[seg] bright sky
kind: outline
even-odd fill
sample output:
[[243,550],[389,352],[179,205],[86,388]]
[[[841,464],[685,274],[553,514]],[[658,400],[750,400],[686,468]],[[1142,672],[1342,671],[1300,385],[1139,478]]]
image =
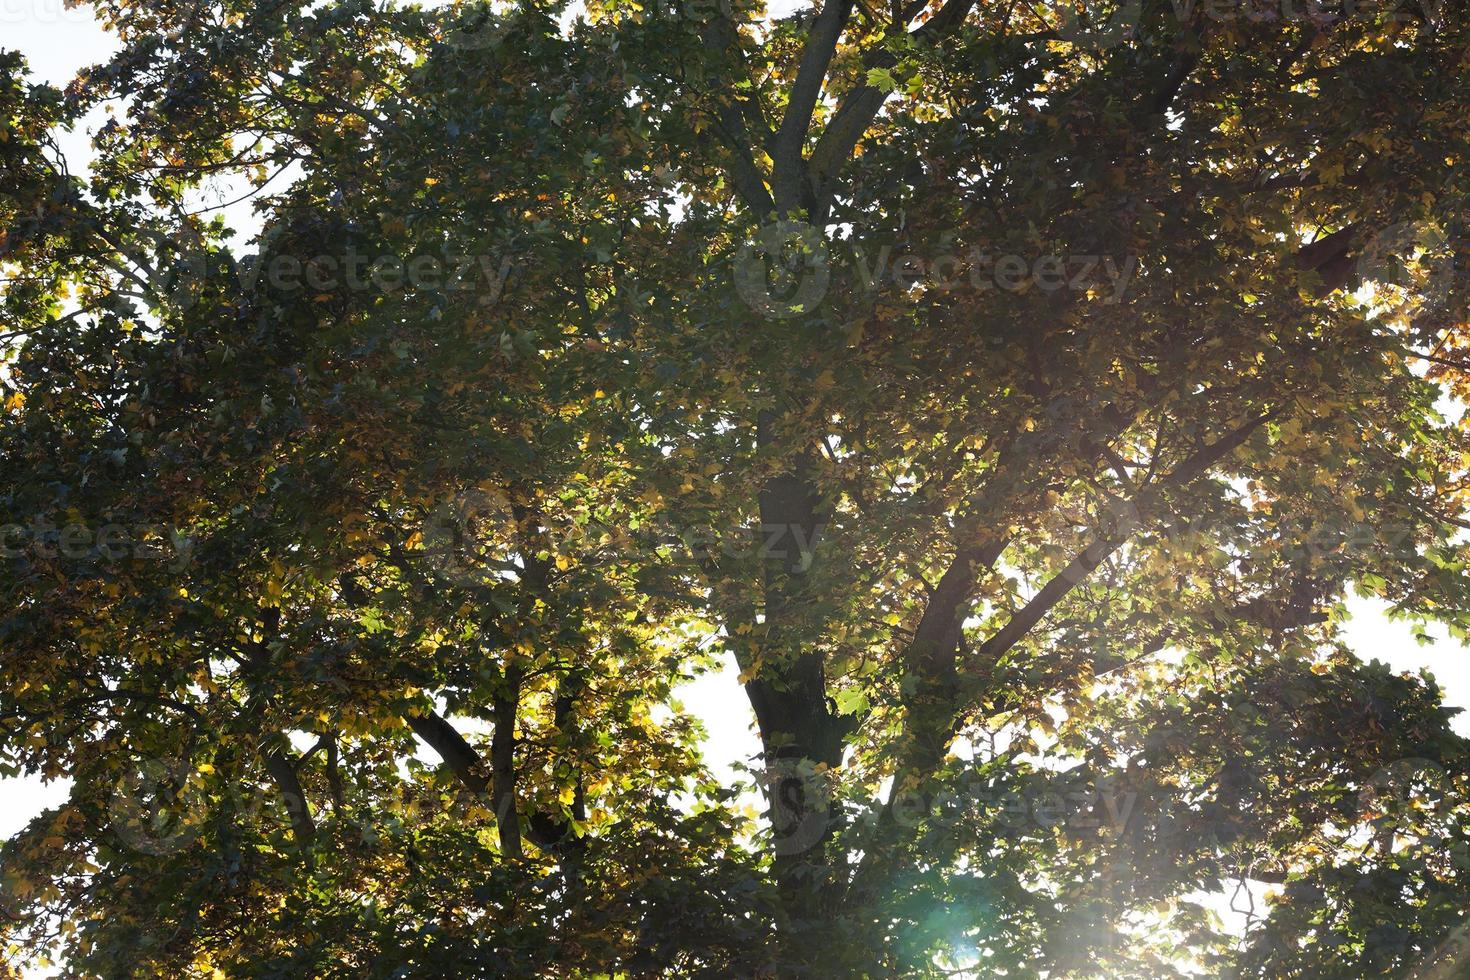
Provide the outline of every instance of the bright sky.
[[[66,9],[62,0],[0,0],[0,47],[20,50],[28,57],[34,77],[63,87],[79,68],[105,60],[113,47],[113,39],[82,9]],[[1449,704],[1470,707],[1470,648],[1444,639],[1443,630],[1432,631],[1441,641],[1431,646],[1419,646],[1408,626],[1389,622],[1382,613],[1382,602],[1354,599],[1348,603],[1354,616],[1346,631],[1351,646],[1363,659],[1379,659],[1402,671],[1429,670],[1445,688]],[[731,764],[752,758],[759,748],[751,730],[751,714],[731,664],[722,673],[706,675],[680,692],[686,707],[705,721],[709,735],[706,754],[717,772],[729,773]],[[63,783],[47,785],[31,779],[0,780],[0,839],[16,833],[37,813],[64,800],[68,787]],[[88,156],[88,138],[82,131],[60,142],[74,172],[81,171]],[[1470,736],[1469,712],[1458,719],[1457,730]],[[779,5],[788,10],[796,5],[789,0]]]

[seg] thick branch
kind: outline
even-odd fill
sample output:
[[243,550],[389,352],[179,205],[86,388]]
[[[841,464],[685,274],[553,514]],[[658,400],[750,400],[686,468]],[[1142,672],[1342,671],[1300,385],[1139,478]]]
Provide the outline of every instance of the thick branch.
[[449,722],[433,711],[409,714],[404,716],[411,729],[441,757],[444,766],[474,794],[479,795],[486,793],[490,785],[487,777],[483,775],[483,762],[479,754]]
[[978,546],[961,550],[941,577],[927,605],[908,648],[907,658],[917,670],[945,669],[946,664],[942,662],[947,652],[951,660],[947,666],[952,670],[952,655],[958,644],[958,628],[961,621],[961,608],[974,588],[980,572],[993,566],[1006,546],[1006,539],[997,539]]
[[1275,413],[1266,413],[1255,418],[1193,455],[1157,485],[1137,495],[1116,527],[1101,535],[1043,587],[1006,625],[979,648],[978,653],[984,661],[993,662],[1017,643],[1056,605],[1130,537],[1137,527],[1139,518],[1156,504],[1164,490],[1182,488],[1198,478],[1240,446]]
[[294,838],[299,845],[309,844],[315,837],[316,827],[294,764],[279,750],[270,750],[264,754],[263,759],[267,772],[283,798],[291,824]]
[[[818,187],[825,188],[827,182],[850,158],[856,146],[888,97],[888,93],[871,85],[860,85],[848,93],[836,110],[811,154],[810,167],[811,179]],[[973,0],[949,0],[936,14],[909,35],[922,45],[933,44],[954,33],[964,21],[973,5]],[[864,61],[865,68],[892,68],[897,62],[897,57],[888,49],[879,49],[872,52]]]
[[491,751],[490,778],[484,776],[485,764],[479,752],[444,718],[432,711],[405,715],[406,720],[414,732],[439,754],[445,767],[477,797],[490,793],[502,853],[514,858],[522,856],[518,813],[515,801],[513,758],[515,713],[514,704],[501,697],[495,700],[495,720]]
[[[1181,488],[1194,481],[1244,443],[1260,426],[1278,414],[1274,411],[1258,416],[1191,456],[1162,481],[1137,495],[1127,515],[1079,554],[977,651],[979,660],[991,665],[1025,636],[1068,593],[1132,535],[1142,513],[1156,505],[1164,490]],[[917,737],[906,750],[889,797],[880,811],[881,826],[887,830],[893,827],[893,808],[899,795],[926,778],[944,760],[945,744],[962,716],[958,700],[944,707],[949,716],[940,734],[925,716]],[[867,852],[850,885],[850,894],[862,896],[874,887],[888,848],[880,845]],[[964,589],[960,599],[967,597],[969,589]]]
[[[485,776],[486,763],[482,756],[446,719],[432,711],[405,715],[405,719],[415,733],[441,756],[445,768],[477,797],[492,792],[492,778]],[[515,803],[513,779],[506,779],[495,762],[506,761],[497,751],[496,737],[492,736],[493,805],[495,809],[503,853],[520,855],[520,831]],[[548,848],[562,841],[570,830],[566,822],[542,813],[535,813],[527,821],[526,837],[539,847]],[[510,750],[508,754],[513,762],[514,740],[507,740]],[[576,807],[583,806],[580,789]],[[497,734],[502,730],[497,722]]]
[[1337,231],[1301,247],[1297,252],[1295,258],[1297,268],[1302,271],[1316,272],[1321,281],[1316,293],[1320,298],[1346,286],[1352,278],[1356,265],[1353,247],[1362,230],[1361,222],[1354,222]]
[[[737,192],[748,207],[764,220],[774,211],[775,206],[761,173],[754,160],[747,122],[757,127],[757,134],[763,142],[773,137],[768,128],[742,101],[722,101],[715,110],[716,128],[730,155],[729,174]],[[728,60],[743,67],[737,26],[728,18],[720,18],[711,24],[704,41],[706,49],[725,55]]]
[[773,183],[777,208],[783,212],[798,209],[811,202],[806,190],[806,169],[803,151],[810,124],[841,34],[851,14],[853,0],[826,0],[814,22],[803,49],[797,75],[791,90],[786,110],[772,144],[771,154],[774,165]]
[[516,778],[514,758],[516,742],[515,732],[518,715],[521,673],[512,666],[507,669],[505,678],[508,691],[493,700],[494,724],[491,744],[492,804],[497,817],[497,826],[502,853],[517,858],[523,856],[516,796]]

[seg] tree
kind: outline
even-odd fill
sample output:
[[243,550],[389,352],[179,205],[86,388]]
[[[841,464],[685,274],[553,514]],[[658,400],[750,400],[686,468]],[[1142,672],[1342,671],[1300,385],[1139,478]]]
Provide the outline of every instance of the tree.
[[[777,976],[1362,977],[1451,969],[1468,882],[1467,748],[1434,681],[1358,660],[1340,639],[1347,589],[1383,597],[1399,617],[1466,635],[1466,433],[1457,416],[1467,365],[1465,12],[1129,4],[1079,11],[955,1],[876,8],[837,0],[779,19],[745,3],[537,5],[428,11],[360,3],[149,3],[96,3],[122,50],[62,92],[28,83],[18,58],[6,55],[4,453],[3,750],[8,771],[73,778],[71,797],[4,847],[3,905],[15,958],[58,954],[76,976]],[[732,655],[764,750],[751,771],[764,814],[707,770],[675,687]],[[101,104],[116,104],[87,179],[67,173],[48,136]],[[247,251],[199,189],[222,184],[253,195],[260,228]],[[1210,919],[1201,894],[1269,889],[1243,938]]]

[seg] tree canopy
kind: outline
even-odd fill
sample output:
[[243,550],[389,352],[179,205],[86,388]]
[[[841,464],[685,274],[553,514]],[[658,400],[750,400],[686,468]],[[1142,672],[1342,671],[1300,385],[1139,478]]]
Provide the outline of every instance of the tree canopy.
[[[1349,591],[1382,598],[1397,618],[1470,635],[1470,441],[1459,401],[1469,392],[1470,11],[1463,5],[1124,0],[1089,5],[827,0],[777,16],[752,0],[594,0],[421,8],[359,0],[89,0],[119,49],[62,90],[32,81],[19,54],[0,52],[0,404],[0,768],[72,781],[70,793],[0,851],[0,920],[14,971],[49,958],[77,977],[1453,977],[1470,900],[1470,749],[1432,677],[1397,674],[1341,637]],[[751,711],[762,750],[739,781],[710,769],[677,688],[732,659],[731,710]],[[55,137],[76,124],[95,127],[90,167],[70,170]],[[1243,933],[1212,914],[1210,895],[1251,902]]]

